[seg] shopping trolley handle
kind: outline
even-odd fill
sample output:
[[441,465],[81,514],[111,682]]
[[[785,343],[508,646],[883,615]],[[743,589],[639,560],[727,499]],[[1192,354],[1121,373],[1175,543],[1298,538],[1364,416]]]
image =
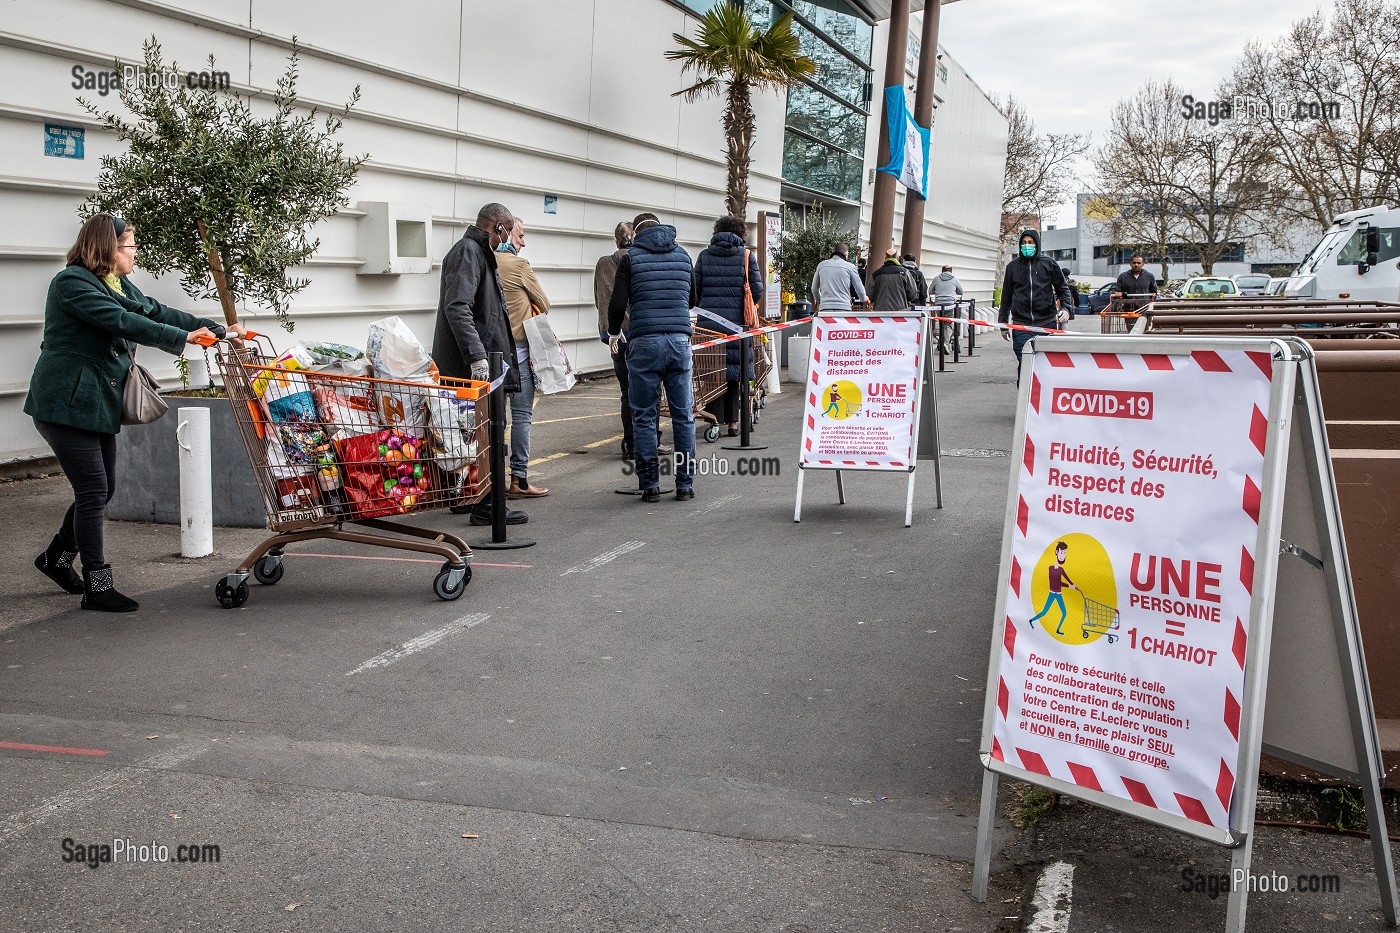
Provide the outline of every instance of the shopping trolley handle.
[[196,335],[193,342],[200,346],[208,348],[223,340],[233,341],[241,339],[253,340],[261,335],[257,332],[246,329],[242,338],[235,337],[231,338],[226,336],[228,330],[222,325],[217,325],[212,330],[214,336],[202,335]]

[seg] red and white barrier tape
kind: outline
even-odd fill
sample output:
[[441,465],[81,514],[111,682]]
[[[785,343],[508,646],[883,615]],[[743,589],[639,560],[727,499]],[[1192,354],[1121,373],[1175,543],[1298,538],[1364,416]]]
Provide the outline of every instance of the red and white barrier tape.
[[810,323],[816,318],[804,318],[800,319],[752,329],[744,332],[715,339],[701,343],[692,345],[692,351],[720,345],[747,337],[774,332],[804,324]]
[[[750,336],[774,332],[819,320],[823,316],[832,315],[820,315],[766,326],[692,345],[692,351],[721,345]],[[954,318],[931,315],[929,320],[954,324],[966,324],[995,330],[1022,331],[1044,334],[1063,334],[1068,332],[1058,329],[1015,324],[1005,324],[966,318]],[[915,308],[916,311],[928,310],[924,308]]]

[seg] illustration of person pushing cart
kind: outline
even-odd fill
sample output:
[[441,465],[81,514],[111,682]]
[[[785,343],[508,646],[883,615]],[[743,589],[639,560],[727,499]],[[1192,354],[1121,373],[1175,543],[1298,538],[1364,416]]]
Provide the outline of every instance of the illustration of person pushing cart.
[[1047,615],[1053,606],[1058,606],[1061,615],[1056,634],[1063,635],[1063,625],[1067,618],[1068,614],[1062,591],[1063,586],[1078,590],[1063,567],[1067,557],[1067,544],[1062,541],[1056,544],[1055,551],[1056,563],[1048,568],[1049,593],[1041,611],[1029,620],[1032,625],[1038,620]]
[[830,390],[828,404],[823,413],[825,415],[835,413],[836,418],[840,416],[840,405],[843,400],[838,390],[837,386],[833,385]]

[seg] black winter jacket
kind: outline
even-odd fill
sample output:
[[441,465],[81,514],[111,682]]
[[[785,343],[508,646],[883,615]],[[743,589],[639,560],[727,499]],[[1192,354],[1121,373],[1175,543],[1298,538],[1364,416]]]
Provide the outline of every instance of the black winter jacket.
[[[744,242],[737,234],[722,232],[714,234],[709,246],[699,254],[692,275],[691,305],[721,316],[735,325],[743,326],[743,289],[748,286],[756,307],[762,307],[764,288],[755,250],[749,250],[748,267],[744,268]],[[741,357],[740,341],[735,341],[726,345],[727,382],[738,382]]]
[[507,369],[505,389],[508,393],[519,392],[521,384],[517,369],[516,350],[494,254],[489,250],[489,233],[472,225],[443,259],[440,300],[434,335],[432,354],[442,376],[469,378],[471,362],[486,359],[489,352],[502,351]]
[[1025,230],[1016,242],[1027,235],[1033,236],[1036,247],[1036,254],[1029,258],[1018,255],[1007,264],[1003,281],[998,322],[1050,328],[1056,327],[1057,300],[1067,309],[1073,309],[1074,302],[1060,266],[1040,252],[1040,237],[1034,230]]
[[870,298],[874,312],[894,312],[905,311],[918,302],[919,297],[917,285],[909,271],[897,261],[885,261],[871,278]]

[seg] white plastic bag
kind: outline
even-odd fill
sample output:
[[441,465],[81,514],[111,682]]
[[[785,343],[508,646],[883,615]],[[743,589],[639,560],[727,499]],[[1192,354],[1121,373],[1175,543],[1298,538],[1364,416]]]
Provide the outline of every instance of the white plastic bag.
[[561,344],[548,321],[548,314],[537,314],[525,319],[524,328],[529,345],[529,354],[537,385],[544,394],[554,394],[567,391],[577,382],[570,363]]
[[[367,344],[367,353],[376,379],[430,384],[437,382],[437,371],[431,357],[405,323],[397,315],[370,323]],[[376,401],[380,423],[386,427],[403,428],[421,436],[426,430],[428,417],[425,392],[389,385],[376,387]]]
[[455,390],[441,389],[429,394],[427,401],[430,439],[438,465],[447,472],[460,471],[477,457],[476,430],[476,401],[457,398]]

